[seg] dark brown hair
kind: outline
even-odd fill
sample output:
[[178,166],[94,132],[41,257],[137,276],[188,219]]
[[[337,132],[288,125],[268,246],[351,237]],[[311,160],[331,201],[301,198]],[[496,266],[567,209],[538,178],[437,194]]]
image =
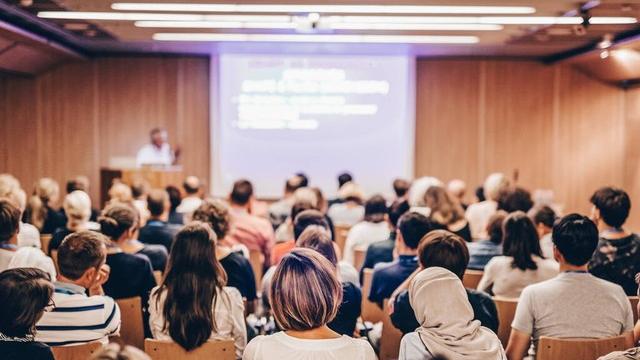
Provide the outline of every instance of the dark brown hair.
[[331,238],[331,234],[327,229],[314,225],[313,225],[306,228],[299,237],[296,242],[296,246],[300,248],[309,248],[317,251],[330,261],[335,266],[337,266],[338,260],[335,250],[334,244]]
[[428,233],[420,242],[418,249],[419,262],[423,268],[436,267],[442,267],[452,272],[462,279],[467,266],[469,262],[469,252],[464,240],[457,235],[445,230],[435,230]]
[[205,200],[194,212],[192,216],[192,220],[199,221],[209,224],[215,233],[218,240],[223,239],[230,230],[230,216],[228,206],[223,202],[219,200]]
[[17,268],[6,270],[0,273],[0,332],[7,337],[18,337],[33,336],[35,333],[35,326],[49,303],[53,294],[53,286],[47,273],[39,269],[33,268]]
[[169,195],[165,190],[159,189],[152,189],[147,196],[147,206],[149,213],[153,216],[161,216],[165,210],[165,206],[170,204],[169,199]]
[[104,263],[106,256],[106,245],[109,240],[103,235],[97,232],[91,231],[81,231],[67,235],[59,247],[57,257],[59,272],[65,277],[71,280],[77,280],[90,268],[98,268]]
[[101,226],[101,232],[113,240],[119,239],[122,235],[124,233],[136,225],[138,218],[138,212],[129,206],[121,203],[117,203],[107,206],[104,210],[98,220]]
[[532,220],[522,211],[516,211],[505,218],[503,225],[503,255],[513,257],[512,267],[520,269],[524,271],[528,269],[536,270],[537,266],[532,257],[534,254],[543,259],[539,241],[539,237]]
[[20,218],[21,213],[20,209],[16,206],[10,201],[6,199],[0,199],[0,243],[5,243],[9,241],[17,232],[19,228]]

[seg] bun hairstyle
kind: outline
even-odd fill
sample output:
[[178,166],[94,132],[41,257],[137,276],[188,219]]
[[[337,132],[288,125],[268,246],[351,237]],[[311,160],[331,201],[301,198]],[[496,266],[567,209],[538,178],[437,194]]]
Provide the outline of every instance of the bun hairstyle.
[[116,204],[118,203],[107,206],[98,219],[101,227],[101,232],[113,240],[117,240],[127,231],[136,225],[138,221],[138,215],[136,211],[129,206],[122,204]]

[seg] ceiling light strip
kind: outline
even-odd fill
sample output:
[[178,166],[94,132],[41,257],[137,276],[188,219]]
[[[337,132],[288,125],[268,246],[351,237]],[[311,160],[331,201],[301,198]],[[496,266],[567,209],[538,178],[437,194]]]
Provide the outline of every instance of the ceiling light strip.
[[475,36],[433,36],[427,35],[421,36],[417,35],[409,36],[387,35],[331,35],[315,34],[311,35],[303,34],[225,34],[203,33],[157,33],[153,35],[153,40],[166,41],[219,42],[284,42],[335,43],[380,43],[431,44],[474,44],[479,42],[479,38]]

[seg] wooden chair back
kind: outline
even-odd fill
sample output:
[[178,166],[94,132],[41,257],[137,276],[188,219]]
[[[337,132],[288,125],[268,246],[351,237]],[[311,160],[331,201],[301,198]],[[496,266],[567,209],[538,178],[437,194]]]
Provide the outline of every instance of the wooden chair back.
[[518,303],[518,299],[511,299],[495,297],[493,299],[496,305],[499,321],[498,336],[504,347],[506,348],[509,338],[511,330],[511,325],[513,321],[515,314],[516,308]]
[[364,263],[366,254],[366,248],[365,250],[359,249],[355,250],[354,251],[354,266],[356,270],[360,270],[362,267]]
[[634,324],[638,322],[638,309],[639,297],[637,296],[629,296],[628,298],[630,302],[633,314],[634,322]]
[[374,323],[382,321],[384,313],[377,304],[368,300],[368,296],[370,291],[373,273],[373,269],[367,269],[369,268],[363,270],[362,302],[361,311],[361,316],[364,321],[368,321]]
[[380,360],[394,360],[398,358],[400,347],[400,343],[403,335],[401,331],[394,326],[391,321],[390,316],[386,310],[388,307],[388,299],[385,299],[384,302],[382,324],[382,334],[380,340],[380,349],[379,356]]
[[86,360],[90,358],[97,352],[102,349],[102,343],[97,341],[76,345],[52,347],[51,348],[55,360]]
[[115,301],[118,305],[121,313],[121,322],[120,335],[119,337],[124,344],[130,345],[142,349],[144,345],[144,329],[142,313],[141,297],[134,297],[132,298],[119,299]]
[[50,243],[52,238],[52,234],[41,234],[40,237],[41,249],[45,254],[49,255],[48,252],[49,243]]
[[537,350],[537,360],[571,360],[596,359],[612,352],[625,350],[625,336],[619,336],[617,337],[601,339],[560,339],[545,337],[539,339]]
[[169,341],[163,341],[152,339],[146,339],[144,345],[145,352],[150,356],[152,360],[173,360],[177,359],[186,360],[236,360],[234,343],[232,340],[218,341],[209,341],[198,348],[189,352],[186,351],[176,343]]
[[344,254],[344,249],[347,237],[351,227],[347,225],[336,225],[334,226],[335,238],[335,243],[337,244],[341,254]]
[[264,255],[258,250],[250,250],[249,254],[249,258],[255,277],[256,285],[256,289],[261,289],[261,283],[263,274],[264,262]]
[[483,271],[477,270],[466,270],[464,275],[463,278],[463,284],[465,288],[473,289],[477,289],[477,287],[483,275]]
[[162,271],[157,270],[152,272],[156,281],[156,284],[159,285],[161,284],[163,276]]

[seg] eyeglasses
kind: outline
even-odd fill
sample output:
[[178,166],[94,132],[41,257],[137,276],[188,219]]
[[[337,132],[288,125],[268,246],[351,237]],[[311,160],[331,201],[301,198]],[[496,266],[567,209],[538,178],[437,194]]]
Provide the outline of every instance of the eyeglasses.
[[52,298],[49,303],[45,306],[44,311],[47,312],[52,312],[56,307],[56,305]]

